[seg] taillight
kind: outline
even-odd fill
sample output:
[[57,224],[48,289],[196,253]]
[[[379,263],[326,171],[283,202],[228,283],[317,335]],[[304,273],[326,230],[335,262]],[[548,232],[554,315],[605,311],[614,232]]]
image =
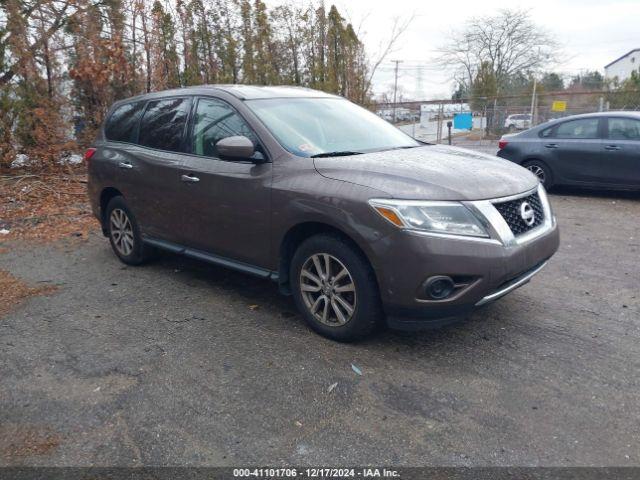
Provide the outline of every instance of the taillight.
[[509,141],[504,140],[500,140],[498,143],[498,145],[499,149],[503,149],[507,146],[508,142]]
[[88,149],[87,149],[83,157],[84,162],[88,165],[90,161],[90,160],[97,150],[96,148],[90,148]]

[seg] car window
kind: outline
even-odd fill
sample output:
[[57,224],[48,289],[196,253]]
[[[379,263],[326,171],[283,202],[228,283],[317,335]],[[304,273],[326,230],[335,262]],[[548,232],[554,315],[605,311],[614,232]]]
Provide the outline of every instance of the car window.
[[550,127],[543,130],[539,133],[539,136],[542,138],[549,138],[553,136],[553,132],[554,128],[552,127]]
[[190,98],[172,98],[162,100],[150,101],[147,106],[140,126],[139,143],[144,146],[158,149],[178,152],[182,151],[182,142],[185,126],[188,118],[190,106]]
[[146,102],[136,102],[122,105],[116,108],[110,116],[105,127],[105,135],[108,140],[134,143],[136,139],[137,127]]
[[599,118],[590,118],[588,119],[581,119],[564,122],[557,126],[556,133],[556,138],[581,139],[598,138],[598,128]]
[[257,146],[257,138],[251,128],[239,114],[228,104],[222,100],[212,99],[199,99],[197,107],[194,122],[192,138],[192,152],[199,155],[214,157],[218,157],[218,153],[216,149],[216,143],[222,139],[233,136],[243,136],[247,137]]
[[640,121],[638,120],[627,118],[608,118],[608,139],[625,140],[640,140]]

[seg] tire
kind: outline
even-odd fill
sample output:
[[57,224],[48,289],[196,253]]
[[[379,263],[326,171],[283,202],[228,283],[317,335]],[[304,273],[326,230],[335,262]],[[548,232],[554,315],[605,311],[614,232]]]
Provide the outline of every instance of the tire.
[[[290,277],[291,288],[295,302],[305,320],[314,331],[328,338],[342,342],[349,342],[368,337],[382,323],[383,314],[377,282],[373,271],[368,261],[361,252],[340,236],[329,234],[319,234],[305,240],[295,252],[290,267]],[[330,275],[326,275],[326,263],[328,257]],[[318,262],[321,269],[318,273]],[[345,304],[352,309],[346,308]]]
[[140,233],[139,226],[134,216],[122,196],[116,196],[111,199],[108,204],[105,211],[105,225],[108,237],[112,248],[117,257],[124,263],[128,265],[139,265],[144,263],[153,257],[155,253],[153,248],[143,243]]
[[531,160],[523,163],[522,166],[536,175],[542,184],[547,190],[551,188],[554,184],[553,174],[549,168],[544,162],[537,160]]

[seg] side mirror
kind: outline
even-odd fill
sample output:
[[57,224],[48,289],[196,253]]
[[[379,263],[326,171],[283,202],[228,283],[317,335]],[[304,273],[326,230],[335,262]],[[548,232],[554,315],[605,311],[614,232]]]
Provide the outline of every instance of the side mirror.
[[221,157],[226,157],[236,159],[249,159],[255,154],[255,148],[252,141],[248,138],[244,136],[232,136],[220,140],[216,144],[216,150]]

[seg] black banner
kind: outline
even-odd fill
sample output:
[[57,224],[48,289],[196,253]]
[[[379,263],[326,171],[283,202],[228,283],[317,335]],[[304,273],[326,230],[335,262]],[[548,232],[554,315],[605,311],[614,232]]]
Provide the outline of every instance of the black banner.
[[310,479],[386,479],[405,480],[573,480],[640,480],[640,467],[476,467],[425,467],[421,468],[409,467],[405,468],[399,467],[142,467],[122,468],[20,467],[0,467],[0,480],[190,480],[281,479],[301,478]]

